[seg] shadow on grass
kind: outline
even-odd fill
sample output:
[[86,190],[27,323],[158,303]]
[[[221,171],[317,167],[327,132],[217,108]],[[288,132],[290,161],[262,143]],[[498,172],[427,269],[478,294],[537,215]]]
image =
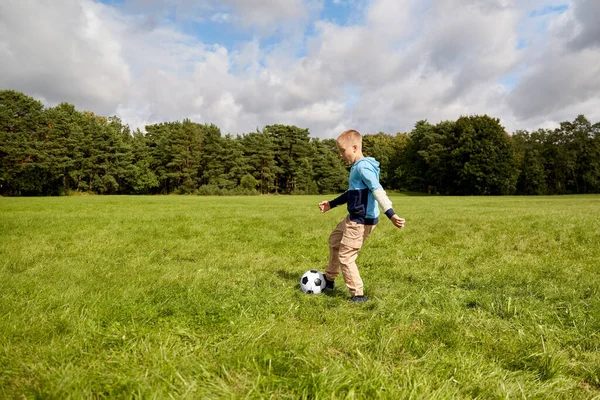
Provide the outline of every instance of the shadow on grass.
[[337,288],[333,290],[326,290],[321,293],[325,295],[325,296],[333,298],[342,298],[346,299],[350,297],[349,296],[348,293],[344,290],[340,290]]
[[300,283],[299,282],[299,281],[302,275],[302,273],[294,273],[284,270],[279,270],[278,269],[277,274],[280,278],[296,282]]
[[302,273],[294,273],[284,270],[278,270],[277,273],[278,276],[283,279],[294,283],[294,288],[300,290],[300,279],[302,275]]

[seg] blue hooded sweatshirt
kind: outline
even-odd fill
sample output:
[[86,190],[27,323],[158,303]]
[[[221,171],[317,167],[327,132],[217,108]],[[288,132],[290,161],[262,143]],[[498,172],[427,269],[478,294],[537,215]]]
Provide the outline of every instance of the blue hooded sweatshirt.
[[366,225],[375,225],[378,223],[379,209],[378,204],[373,194],[373,190],[382,189],[379,179],[380,171],[378,161],[371,157],[364,157],[354,163],[350,169],[349,184],[348,190],[343,194],[329,203],[332,208],[342,204],[347,203],[347,207],[351,221]]

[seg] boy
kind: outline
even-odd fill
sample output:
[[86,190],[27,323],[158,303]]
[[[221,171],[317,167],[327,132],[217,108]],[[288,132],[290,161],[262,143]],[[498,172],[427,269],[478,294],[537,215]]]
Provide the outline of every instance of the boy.
[[362,156],[362,138],[359,132],[352,130],[348,130],[339,135],[337,142],[337,146],[340,152],[339,156],[347,163],[351,164],[348,190],[336,199],[319,203],[320,210],[324,213],[337,206],[346,203],[349,215],[339,223],[329,238],[330,257],[325,275],[326,279],[326,289],[333,289],[335,280],[341,268],[344,281],[350,292],[351,296],[350,301],[363,303],[367,300],[363,293],[363,284],[355,261],[362,246],[378,222],[379,211],[378,202],[386,215],[396,227],[400,228],[404,226],[405,220],[394,213],[391,202],[379,182],[379,164],[374,158]]

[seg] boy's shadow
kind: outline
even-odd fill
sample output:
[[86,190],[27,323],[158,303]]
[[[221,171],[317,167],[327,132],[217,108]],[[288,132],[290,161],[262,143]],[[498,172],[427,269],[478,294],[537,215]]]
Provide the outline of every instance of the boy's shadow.
[[292,273],[288,271],[280,269],[277,273],[277,274],[280,278],[296,282],[297,282],[299,286],[300,277],[302,276],[302,273],[298,274],[296,273]]
[[300,279],[302,275],[302,273],[299,274],[280,269],[280,270],[277,271],[277,275],[281,278],[295,283],[294,288],[300,290]]

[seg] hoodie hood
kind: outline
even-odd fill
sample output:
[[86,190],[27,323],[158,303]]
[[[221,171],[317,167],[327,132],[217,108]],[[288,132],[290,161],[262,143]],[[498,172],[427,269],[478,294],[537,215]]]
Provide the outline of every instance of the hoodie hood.
[[376,170],[379,170],[379,166],[380,164],[377,160],[372,157],[363,157],[354,164],[355,165],[357,165],[361,163],[366,162],[373,166]]

